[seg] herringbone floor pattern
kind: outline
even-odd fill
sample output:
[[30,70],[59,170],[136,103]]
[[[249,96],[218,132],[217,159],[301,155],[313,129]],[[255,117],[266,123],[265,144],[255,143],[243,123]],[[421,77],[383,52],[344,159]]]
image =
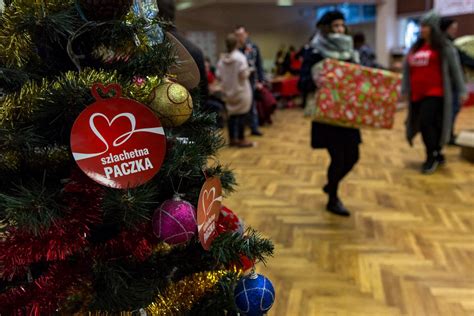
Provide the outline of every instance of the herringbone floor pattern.
[[[273,281],[277,292],[277,300],[270,315],[277,316],[317,315],[332,316],[360,315],[365,316],[406,315],[427,316],[474,315],[474,166],[459,157],[459,148],[449,148],[445,151],[449,163],[434,175],[427,176],[419,174],[419,168],[424,157],[422,144],[418,138],[415,148],[410,148],[404,140],[403,122],[406,112],[398,112],[396,127],[390,131],[364,131],[360,162],[343,184],[341,195],[347,207],[352,210],[353,216],[348,219],[336,217],[324,211],[326,198],[321,189],[325,182],[325,172],[329,161],[326,151],[309,149],[309,121],[303,118],[301,110],[285,110],[277,113],[274,126],[264,129],[265,137],[258,140],[258,147],[249,149],[226,149],[222,151],[220,159],[234,168],[240,184],[238,192],[225,201],[226,205],[237,212],[247,223],[272,238],[276,246],[276,253],[267,266],[258,268]],[[473,128],[474,109],[470,108],[462,112],[457,128]]]

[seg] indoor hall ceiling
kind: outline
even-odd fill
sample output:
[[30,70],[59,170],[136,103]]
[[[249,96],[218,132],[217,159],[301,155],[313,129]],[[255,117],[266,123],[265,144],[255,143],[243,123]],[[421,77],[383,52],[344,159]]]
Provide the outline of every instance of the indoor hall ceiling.
[[[177,0],[177,4],[187,4],[182,7],[187,8],[198,7],[210,5],[229,4],[263,4],[276,5],[280,0]],[[355,0],[351,1],[343,0],[281,0],[285,2],[291,1],[294,5],[302,4],[309,5],[319,5],[341,3],[348,3],[346,2],[355,3],[375,3],[380,2],[385,0]]]
[[209,27],[218,27],[232,26],[243,24],[250,28],[257,28],[261,30],[274,28],[276,26],[283,26],[298,23],[304,20],[313,20],[315,17],[315,10],[311,7],[300,5],[289,7],[279,7],[270,5],[258,4],[253,4],[251,8],[238,4],[222,4],[224,5],[211,6],[182,11],[178,12],[178,22],[183,22],[185,21],[194,25],[201,25]]
[[[293,0],[293,6],[278,6],[276,0],[181,0],[177,4],[188,3],[184,9],[179,10],[177,17],[180,24],[183,23],[208,27],[214,27],[233,26],[241,24],[245,25],[250,28],[257,28],[261,30],[270,30],[277,26],[282,27],[287,26],[293,26],[305,21],[309,23],[313,23],[316,15],[316,7],[327,4],[344,3],[348,1],[338,0]],[[357,3],[375,3],[379,0],[359,0]],[[349,1],[355,4],[357,1]]]

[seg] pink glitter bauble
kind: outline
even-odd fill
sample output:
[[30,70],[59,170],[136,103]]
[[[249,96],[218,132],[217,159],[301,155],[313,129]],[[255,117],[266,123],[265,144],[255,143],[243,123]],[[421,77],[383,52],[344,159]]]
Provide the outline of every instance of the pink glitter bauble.
[[165,201],[155,212],[153,219],[153,229],[156,236],[161,240],[169,244],[174,244],[172,245],[187,243],[197,232],[197,228],[196,211],[195,207],[188,202],[180,199],[179,197],[174,197],[173,199]]

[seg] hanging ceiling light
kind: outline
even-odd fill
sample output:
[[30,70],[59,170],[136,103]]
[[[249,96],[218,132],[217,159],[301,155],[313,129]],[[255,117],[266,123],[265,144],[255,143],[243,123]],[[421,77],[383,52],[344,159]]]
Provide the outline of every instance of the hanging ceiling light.
[[293,4],[293,0],[277,0],[277,5],[280,6],[292,6]]

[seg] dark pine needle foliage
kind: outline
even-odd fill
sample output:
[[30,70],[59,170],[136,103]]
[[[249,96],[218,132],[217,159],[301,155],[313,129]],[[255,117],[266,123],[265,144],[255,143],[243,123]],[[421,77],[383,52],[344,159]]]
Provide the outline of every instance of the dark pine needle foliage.
[[[273,253],[273,244],[251,228],[243,235],[229,232],[219,235],[208,252],[204,250],[196,237],[185,245],[169,247],[158,240],[152,229],[152,216],[163,202],[179,191],[185,200],[197,206],[199,194],[206,177],[219,176],[226,196],[236,189],[236,180],[230,168],[218,162],[217,153],[225,144],[216,126],[216,116],[204,111],[198,91],[191,91],[194,102],[194,112],[186,123],[178,127],[165,129],[167,148],[165,160],[158,174],[145,185],[128,190],[106,189],[93,182],[79,170],[71,154],[70,137],[72,126],[80,113],[95,101],[90,90],[94,83],[122,85],[122,96],[146,104],[153,87],[138,88],[134,79],[141,78],[149,82],[162,82],[176,60],[174,46],[165,39],[161,44],[150,44],[145,30],[148,24],[164,27],[164,22],[157,20],[147,21],[130,14],[117,20],[96,21],[85,19],[76,4],[83,0],[7,0],[4,12],[0,12],[0,315],[72,315],[76,313],[101,312],[116,313],[137,311],[150,305],[172,285],[196,273],[223,270],[229,272],[188,310],[182,311],[181,315],[237,315],[233,300],[233,288],[241,275],[232,268],[242,255],[262,263]],[[123,57],[110,61],[104,60],[103,52],[115,52]]]

